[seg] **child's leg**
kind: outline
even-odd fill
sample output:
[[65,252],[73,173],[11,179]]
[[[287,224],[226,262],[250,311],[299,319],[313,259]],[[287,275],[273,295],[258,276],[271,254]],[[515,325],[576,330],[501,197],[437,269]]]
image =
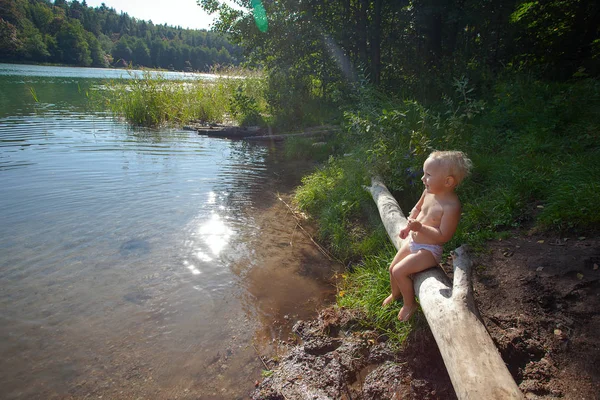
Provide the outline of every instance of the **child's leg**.
[[419,250],[418,252],[407,256],[401,261],[395,265],[392,271],[392,275],[398,286],[404,300],[404,304],[397,317],[402,321],[407,321],[417,309],[417,305],[415,300],[414,285],[412,280],[409,276],[427,269],[436,265],[437,263],[432,253],[426,250]]
[[401,246],[399,250],[392,261],[389,268],[390,281],[391,289],[391,294],[383,301],[382,306],[386,306],[396,300],[400,298],[401,294],[399,287],[392,274],[393,268],[408,255],[410,254],[409,241],[405,240]]

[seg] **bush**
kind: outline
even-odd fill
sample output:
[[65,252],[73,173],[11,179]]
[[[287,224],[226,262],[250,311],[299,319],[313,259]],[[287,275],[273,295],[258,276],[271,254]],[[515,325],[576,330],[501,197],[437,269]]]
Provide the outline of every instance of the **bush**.
[[245,82],[239,84],[230,100],[230,108],[232,116],[236,119],[241,126],[252,126],[263,125],[264,121],[259,109],[257,101],[253,98],[246,94],[247,83]]

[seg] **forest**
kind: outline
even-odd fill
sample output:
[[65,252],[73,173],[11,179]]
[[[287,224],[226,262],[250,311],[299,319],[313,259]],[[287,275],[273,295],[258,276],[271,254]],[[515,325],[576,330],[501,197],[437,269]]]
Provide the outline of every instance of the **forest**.
[[[321,1],[236,1],[240,7],[232,8],[228,3],[215,0],[198,0],[199,6],[219,15],[214,31],[182,29],[140,20],[103,5],[95,8],[76,0],[0,0],[0,59],[4,61],[39,62],[101,67],[123,63],[156,68],[206,70],[212,64],[239,64],[245,55],[249,66],[265,66],[272,80],[283,79],[301,92],[318,90],[325,99],[333,95],[349,83],[364,79],[388,93],[416,95],[424,99],[439,99],[440,90],[447,89],[454,78],[468,76],[472,84],[489,83],[501,73],[519,71],[554,80],[596,76],[599,69],[600,40],[599,36],[600,14],[597,2],[586,0],[523,1],[519,0],[458,1],[430,0],[408,1],[358,0]],[[268,22],[268,29],[262,33],[250,11],[259,4]]]
[[0,0],[0,62],[45,63],[93,67],[132,66],[187,71],[209,71],[213,65],[238,65],[241,58],[241,51],[239,47],[230,43],[224,35],[210,31],[185,29],[165,25],[156,25],[149,21],[139,20],[125,13],[119,13],[103,4],[99,7],[88,7],[86,2],[59,0]]
[[[423,100],[440,100],[442,92],[448,91],[454,79],[467,76],[473,86],[484,90],[507,73],[521,72],[549,80],[565,80],[573,78],[596,77],[600,71],[600,4],[591,0],[403,0],[395,1],[373,0],[344,0],[264,1],[236,0],[241,9],[216,0],[197,0],[207,12],[219,12],[219,18],[215,25],[216,30],[229,34],[233,41],[244,48],[249,61],[265,66],[272,80],[283,79],[305,94],[316,90],[325,98],[336,94],[350,83],[365,80],[386,93]],[[245,13],[243,9],[254,10],[257,6],[263,11],[269,27],[263,33],[251,13]]]

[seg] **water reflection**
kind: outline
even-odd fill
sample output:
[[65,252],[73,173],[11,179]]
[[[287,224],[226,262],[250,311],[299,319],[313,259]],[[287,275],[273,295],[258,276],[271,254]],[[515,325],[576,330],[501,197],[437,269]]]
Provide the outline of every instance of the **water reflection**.
[[[274,321],[284,321],[285,314],[307,318],[332,290],[326,283],[331,266],[313,254],[312,244],[295,234],[295,222],[273,194],[297,182],[302,168],[280,162],[268,148],[204,137],[186,131],[168,130],[135,130],[110,118],[62,107],[76,88],[72,84],[48,82],[37,94],[48,98],[49,109],[37,114],[25,89],[11,92],[0,78],[0,110],[10,115],[0,119],[0,308],[0,387],[7,398],[39,399],[72,397],[137,398],[244,398],[260,375],[261,365],[250,343],[258,336],[268,342],[282,333],[270,330]],[[2,106],[9,103],[26,105],[17,111]],[[306,273],[308,263],[317,273]]]
[[194,275],[200,275],[201,273],[201,271],[194,265],[189,263],[189,261],[185,260],[184,259],[183,265]]
[[[218,260],[216,259],[227,246],[234,232],[226,223],[224,218],[213,210],[208,218],[200,218],[192,224],[196,227],[191,232],[188,240],[186,240],[187,246],[191,249],[190,251],[198,261],[205,264],[210,263],[210,265],[218,264]],[[188,260],[184,260],[182,264],[194,275],[200,275],[202,272],[199,266]],[[216,202],[216,194],[211,191],[208,195],[207,205],[214,205]]]
[[14,64],[0,63],[0,75],[17,77],[21,79],[26,78],[30,79],[35,78],[47,78],[59,82],[66,79],[90,78],[99,79],[124,79],[141,78],[145,75],[159,76],[165,79],[176,80],[214,79],[216,75],[203,73],[178,72],[172,71],[156,71],[125,69],[68,67],[60,67],[33,65]]
[[228,227],[220,216],[213,212],[209,220],[201,225],[199,227],[197,233],[205,244],[207,244],[213,255],[218,256],[228,243],[230,238],[233,234],[233,231]]

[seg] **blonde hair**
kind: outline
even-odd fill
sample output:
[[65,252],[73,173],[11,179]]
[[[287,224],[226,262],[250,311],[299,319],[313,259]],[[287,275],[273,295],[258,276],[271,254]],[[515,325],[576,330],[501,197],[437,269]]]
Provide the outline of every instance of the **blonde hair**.
[[429,155],[428,159],[434,160],[438,162],[443,166],[448,169],[448,174],[454,178],[457,186],[462,182],[462,180],[470,174],[473,165],[471,160],[466,155],[466,154],[460,151],[434,151]]

